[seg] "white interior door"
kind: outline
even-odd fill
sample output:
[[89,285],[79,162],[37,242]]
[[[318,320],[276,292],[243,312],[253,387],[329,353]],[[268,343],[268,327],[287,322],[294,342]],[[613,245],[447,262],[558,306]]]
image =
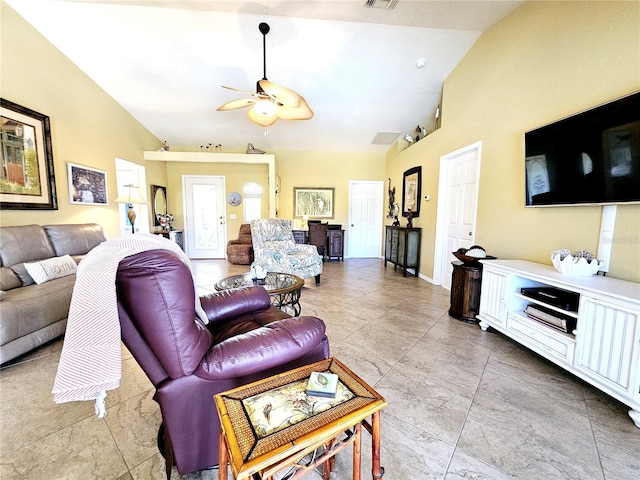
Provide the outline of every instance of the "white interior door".
[[480,161],[481,143],[477,143],[441,157],[439,197],[444,201],[438,205],[438,227],[436,249],[436,262],[438,275],[434,275],[434,282],[450,289],[451,285],[452,267],[451,262],[457,259],[450,253],[462,248],[468,248],[474,244],[477,207],[479,167]]
[[187,255],[191,258],[197,259],[210,258],[225,258],[226,242],[225,182],[223,176],[183,176],[183,194],[185,226],[185,246]]
[[381,256],[384,182],[374,181],[350,181],[350,211],[349,215],[350,221],[348,235],[348,256],[352,258],[369,258]]

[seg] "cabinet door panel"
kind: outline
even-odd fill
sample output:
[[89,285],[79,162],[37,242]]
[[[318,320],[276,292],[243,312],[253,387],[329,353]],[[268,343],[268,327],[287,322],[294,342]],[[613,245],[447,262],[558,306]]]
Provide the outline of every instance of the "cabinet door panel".
[[638,372],[639,342],[640,336],[637,311],[587,297],[582,295],[580,299],[580,303],[577,332],[577,353],[574,367],[583,373],[601,382],[606,382],[610,387],[625,393],[629,391],[637,378]]
[[489,320],[498,324],[504,326],[506,322],[507,309],[505,295],[506,297],[507,275],[488,270],[486,266],[483,274],[480,307],[480,316],[488,318]]

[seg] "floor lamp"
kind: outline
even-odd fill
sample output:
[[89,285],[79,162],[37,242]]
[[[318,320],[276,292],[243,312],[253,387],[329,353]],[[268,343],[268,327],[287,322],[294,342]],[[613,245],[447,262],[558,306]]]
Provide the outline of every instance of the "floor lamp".
[[132,184],[128,184],[123,187],[129,190],[126,194],[118,196],[115,200],[116,203],[123,203],[128,204],[127,216],[131,225],[132,234],[136,233],[134,227],[136,217],[136,213],[133,206],[135,204],[147,204],[146,200],[142,197],[137,187]]

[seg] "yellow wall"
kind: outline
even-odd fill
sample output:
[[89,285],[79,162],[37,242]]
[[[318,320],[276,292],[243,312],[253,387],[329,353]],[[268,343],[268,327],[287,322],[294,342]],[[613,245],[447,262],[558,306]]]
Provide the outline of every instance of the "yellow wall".
[[[143,151],[159,148],[160,142],[118,104],[6,4],[2,2],[0,6],[0,93],[1,97],[50,117],[58,210],[1,210],[0,225],[43,224],[96,222],[101,224],[110,238],[119,235],[118,205],[112,202],[116,198],[115,161],[116,156],[143,165]],[[67,162],[106,170],[109,206],[71,205],[68,200]]]
[[[550,264],[550,252],[559,248],[597,250],[602,207],[586,207],[524,208],[524,132],[537,127],[640,90],[640,4],[636,2],[529,2],[483,34],[444,83],[442,128],[398,154],[394,147],[387,153],[387,173],[401,193],[402,171],[417,165],[423,166],[422,194],[431,194],[432,201],[422,203],[420,217],[413,224],[423,228],[421,271],[429,276],[433,273],[439,163],[441,156],[478,141],[482,141],[482,149],[477,224],[475,240],[492,254],[502,258],[517,258]],[[640,205],[618,206],[609,276],[640,282]]]
[[282,151],[276,153],[276,172],[281,178],[281,190],[277,197],[278,216],[282,218],[294,219],[294,187],[334,187],[334,218],[327,221],[331,223],[341,224],[347,230],[349,218],[349,182],[353,180],[367,181],[384,180],[385,170],[385,154],[349,152],[310,152]]

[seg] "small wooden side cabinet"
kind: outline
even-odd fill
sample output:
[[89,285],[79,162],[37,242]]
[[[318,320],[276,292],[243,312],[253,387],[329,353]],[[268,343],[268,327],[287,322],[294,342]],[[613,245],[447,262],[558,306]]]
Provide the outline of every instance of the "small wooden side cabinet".
[[330,261],[332,258],[336,258],[341,261],[345,260],[344,259],[344,230],[339,230],[327,230],[327,240],[326,259]]
[[388,262],[394,263],[394,269],[398,266],[402,268],[403,272],[403,276],[407,276],[407,269],[410,268],[414,270],[414,274],[417,278],[419,269],[420,257],[421,228],[406,228],[402,227],[386,226],[385,259],[385,268]]
[[306,230],[292,230],[293,235],[295,243],[300,244],[307,244],[308,242],[308,231]]
[[455,260],[452,264],[453,266],[450,299],[450,304],[449,315],[459,320],[471,323],[478,323],[476,317],[479,312],[481,288],[482,276],[482,264],[466,264]]

